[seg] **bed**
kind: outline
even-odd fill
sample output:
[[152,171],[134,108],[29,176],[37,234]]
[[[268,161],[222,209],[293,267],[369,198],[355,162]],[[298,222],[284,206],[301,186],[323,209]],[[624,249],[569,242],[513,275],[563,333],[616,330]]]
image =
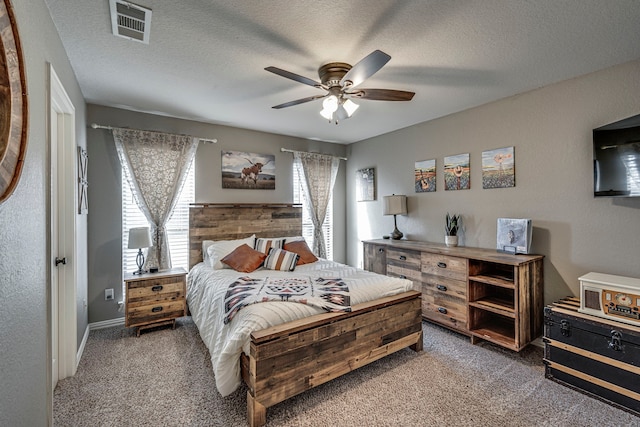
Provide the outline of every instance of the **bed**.
[[420,293],[411,289],[411,281],[379,275],[323,259],[308,264],[296,266],[293,272],[259,269],[250,273],[251,278],[257,280],[294,276],[315,278],[338,277],[348,284],[351,301],[350,311],[329,312],[310,305],[281,302],[270,302],[248,305],[235,313],[235,317],[224,324],[224,297],[229,285],[245,274],[230,269],[214,270],[208,262],[203,262],[202,242],[207,240],[222,241],[248,238],[297,236],[301,235],[301,206],[288,204],[268,205],[244,204],[195,204],[190,207],[189,256],[190,270],[188,280],[187,300],[190,312],[211,355],[218,390],[223,396],[232,393],[243,380],[247,387],[247,415],[250,426],[260,426],[266,424],[266,409],[289,398],[404,348],[409,347],[416,351],[422,351],[421,305]]

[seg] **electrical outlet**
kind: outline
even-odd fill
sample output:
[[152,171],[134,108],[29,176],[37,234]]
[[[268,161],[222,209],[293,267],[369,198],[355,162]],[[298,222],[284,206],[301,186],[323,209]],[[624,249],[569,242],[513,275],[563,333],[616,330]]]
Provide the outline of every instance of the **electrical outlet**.
[[105,300],[109,301],[114,299],[114,289],[112,288],[108,288],[110,289],[105,289]]

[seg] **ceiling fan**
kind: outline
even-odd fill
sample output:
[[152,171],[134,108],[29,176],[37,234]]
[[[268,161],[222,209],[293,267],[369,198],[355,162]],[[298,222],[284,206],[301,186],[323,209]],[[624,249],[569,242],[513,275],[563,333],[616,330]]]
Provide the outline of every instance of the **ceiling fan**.
[[389,55],[379,50],[375,50],[353,66],[343,62],[332,62],[321,66],[318,70],[320,82],[311,79],[273,66],[266,67],[265,70],[289,79],[326,91],[325,94],[308,97],[273,106],[274,109],[281,109],[323,98],[323,110],[319,113],[331,122],[338,124],[338,121],[351,117],[359,106],[351,99],[363,99],[385,101],[409,101],[414,97],[414,92],[386,89],[375,89],[357,88],[361,83],[381,69],[391,58]]

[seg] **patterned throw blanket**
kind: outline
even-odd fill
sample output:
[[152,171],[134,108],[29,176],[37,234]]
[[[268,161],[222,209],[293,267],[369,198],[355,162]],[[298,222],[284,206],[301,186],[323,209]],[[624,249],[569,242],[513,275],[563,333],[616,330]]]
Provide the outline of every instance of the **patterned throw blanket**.
[[253,278],[246,276],[239,278],[230,285],[225,296],[225,313],[224,324],[228,324],[240,309],[251,304],[270,301],[281,301],[301,303],[321,308],[329,312],[351,312],[349,291],[348,286],[339,278],[332,279],[304,277],[290,278]]

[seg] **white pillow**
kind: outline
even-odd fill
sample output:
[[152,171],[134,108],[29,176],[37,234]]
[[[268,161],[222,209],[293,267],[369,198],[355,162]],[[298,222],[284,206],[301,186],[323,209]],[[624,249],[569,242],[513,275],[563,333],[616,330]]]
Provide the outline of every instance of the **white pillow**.
[[302,241],[306,239],[302,236],[288,236],[290,237],[285,237],[285,244],[295,241]]
[[210,266],[215,270],[227,268],[231,268],[229,266],[221,262],[223,258],[232,252],[238,247],[246,244],[251,248],[253,248],[255,244],[255,234],[247,238],[234,240],[229,240],[213,241],[211,245],[207,248],[207,252]]
[[203,240],[202,243],[202,249],[203,261],[208,264],[210,264],[210,262],[208,252],[208,248],[215,242],[212,240]]

